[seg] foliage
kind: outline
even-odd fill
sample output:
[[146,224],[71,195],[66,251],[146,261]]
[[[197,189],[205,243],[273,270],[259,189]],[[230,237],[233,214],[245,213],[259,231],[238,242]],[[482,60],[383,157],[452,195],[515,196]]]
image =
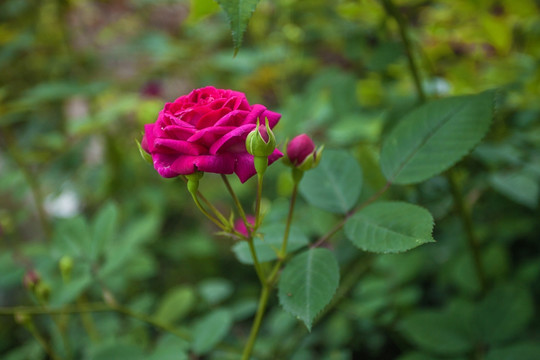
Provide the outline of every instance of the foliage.
[[[538,199],[540,191],[539,44],[540,6],[535,0],[429,1],[405,0],[278,1],[142,0],[113,1],[7,0],[0,4],[0,68],[0,125],[0,358],[5,359],[239,359],[257,314],[260,286],[249,244],[216,234],[217,228],[198,213],[181,179],[162,180],[140,156],[137,144],[144,124],[154,121],[163,104],[204,85],[241,90],[252,103],[261,103],[284,115],[274,132],[281,147],[298,133],[307,133],[325,147],[319,166],[302,175],[287,245],[281,249],[295,183],[284,164],[271,165],[265,174],[262,203],[263,224],[252,241],[263,273],[274,275],[252,359],[539,359],[540,260]],[[235,206],[218,175],[206,174],[200,182],[200,192],[228,218]],[[232,177],[230,185],[244,208],[253,214],[256,180],[242,184]]]

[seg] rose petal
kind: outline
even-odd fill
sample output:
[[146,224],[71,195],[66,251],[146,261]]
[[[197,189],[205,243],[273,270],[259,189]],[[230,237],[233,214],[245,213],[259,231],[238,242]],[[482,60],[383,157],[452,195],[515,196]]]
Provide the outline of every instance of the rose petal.
[[232,131],[226,134],[212,145],[209,150],[209,154],[214,154],[223,153],[224,151],[241,152],[245,152],[245,140],[247,136],[257,125],[251,124],[247,124],[236,128]]
[[186,175],[195,172],[195,170],[223,174],[229,174],[233,173],[235,161],[233,156],[230,154],[225,154],[221,155],[205,155],[193,156],[189,155],[183,156],[179,156],[174,162],[171,167],[176,173]]
[[177,159],[176,155],[165,154],[159,153],[152,154],[154,167],[161,176],[166,178],[170,178],[175,177],[179,175],[178,173],[171,169],[171,164]]
[[213,126],[215,127],[211,127],[199,130],[197,132],[187,139],[187,141],[199,144],[208,148],[218,140],[224,135],[237,128],[233,126],[219,127]]
[[227,108],[221,108],[221,109],[209,111],[209,112],[205,114],[197,121],[196,126],[197,129],[201,129],[213,126],[223,117],[227,114],[231,112],[231,110]]
[[200,145],[181,140],[159,138],[155,140],[155,147],[156,151],[174,154],[199,155],[207,153],[207,149]]
[[196,133],[196,129],[175,125],[169,125],[164,128],[164,131],[167,136],[170,137],[180,140],[188,140],[192,135]]

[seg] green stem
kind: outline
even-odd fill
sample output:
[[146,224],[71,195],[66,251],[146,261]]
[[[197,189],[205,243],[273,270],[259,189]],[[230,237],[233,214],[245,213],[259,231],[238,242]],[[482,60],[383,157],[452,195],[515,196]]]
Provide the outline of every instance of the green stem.
[[249,360],[251,354],[262,322],[263,316],[265,312],[269,297],[270,293],[270,286],[266,284],[263,286],[260,297],[257,311],[256,316],[251,329],[248,341],[246,344],[242,357],[242,360]]
[[208,213],[201,204],[196,193],[191,193],[193,199],[196,205],[201,212],[210,220],[220,228],[225,231],[227,230],[227,222],[223,223],[218,220]]
[[35,326],[34,322],[31,319],[30,322],[26,327],[28,330],[44,349],[47,354],[54,360],[61,360],[61,358],[55,353],[53,349],[43,336],[41,335]]
[[225,185],[233,200],[245,225],[249,235],[250,232],[251,234],[250,228],[250,224],[248,223],[246,215],[242,205],[232,187],[226,175],[222,174],[221,176]]
[[421,103],[425,102],[426,98],[421,82],[419,72],[413,55],[412,48],[407,31],[405,21],[402,16],[398,9],[391,0],[383,0],[383,4],[388,14],[392,16],[396,20],[398,27],[401,39],[404,45],[409,67],[411,72],[416,89],[419,101]]
[[257,230],[260,224],[260,208],[262,196],[263,181],[263,177],[261,174],[257,173],[257,197],[256,201],[255,218],[255,224],[254,228]]
[[461,219],[465,232],[469,249],[473,259],[474,266],[481,288],[481,294],[485,293],[487,286],[485,273],[481,262],[480,249],[478,242],[475,235],[472,220],[471,212],[470,208],[466,206],[463,200],[462,194],[457,181],[455,173],[453,170],[449,170],[447,174],[447,179],[449,183],[454,202],[455,208]]
[[261,285],[265,286],[267,284],[266,283],[263,271],[258,259],[255,248],[253,242],[253,238],[251,237],[247,240],[251,254],[254,264],[255,270],[259,279],[261,283]]
[[281,260],[285,258],[287,251],[288,238],[289,236],[295,205],[297,194],[298,187],[298,183],[295,183],[292,192],[286,226],[285,230],[281,249],[279,255],[279,259]]
[[7,152],[11,157],[17,166],[19,167],[29,186],[32,194],[41,226],[46,239],[50,238],[52,231],[47,214],[45,210],[43,193],[38,181],[39,177],[35,174],[25,162],[16,149],[15,138],[10,128],[6,126],[5,131],[5,144]]

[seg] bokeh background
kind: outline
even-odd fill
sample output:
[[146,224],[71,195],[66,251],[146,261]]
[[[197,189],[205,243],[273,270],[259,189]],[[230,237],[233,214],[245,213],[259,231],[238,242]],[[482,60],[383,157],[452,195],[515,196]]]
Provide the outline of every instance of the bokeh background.
[[[257,296],[257,279],[251,268],[237,262],[228,239],[211,235],[216,230],[196,211],[182,181],[162,178],[140,156],[136,142],[141,139],[144,124],[154,122],[163,104],[204,85],[243,91],[251,103],[260,103],[284,115],[275,132],[280,144],[303,131],[328,148],[349,148],[364,168],[364,200],[386,184],[377,164],[381,138],[418,100],[396,23],[378,0],[261,0],[250,22],[241,48],[235,58],[227,16],[212,0],[2,0],[0,8],[0,306],[37,304],[39,300],[23,284],[23,276],[35,270],[49,287],[52,306],[100,301],[105,288],[121,303],[189,332],[212,310],[225,309],[232,314],[224,337],[227,347],[207,358],[223,359],[246,339]],[[540,215],[538,208],[540,169],[540,2],[536,0],[395,0],[395,4],[408,23],[412,49],[419,66],[423,86],[429,98],[478,93],[490,89],[500,89],[493,126],[485,140],[456,170],[474,221],[490,286],[498,291],[502,309],[512,309],[500,327],[514,329],[500,339],[479,341],[479,350],[461,349],[453,333],[436,334],[440,323],[403,321],[428,307],[458,320],[467,311],[457,305],[478,299],[479,286],[445,177],[437,177],[416,187],[393,187],[386,197],[414,202],[427,207],[436,218],[435,243],[400,256],[378,256],[337,308],[322,319],[311,334],[280,309],[275,298],[255,354],[261,359],[382,359],[483,358],[513,346],[538,356],[533,344],[540,339],[540,323],[534,308],[540,298]],[[115,313],[95,313],[86,318],[35,317],[36,326],[64,358],[99,359],[172,358],[157,353],[168,347],[182,353],[189,345],[177,343],[143,323]],[[86,278],[75,277],[67,286],[58,269],[59,258],[70,253],[70,243],[99,227],[99,217],[116,219],[110,247]],[[10,316],[3,316],[0,327],[0,357],[11,360],[48,358],[37,340]],[[274,220],[284,216],[291,187],[286,167],[273,164],[265,192]],[[331,229],[335,216],[309,207],[301,199],[295,221],[312,240]],[[232,206],[218,176],[206,175],[201,186],[203,193],[225,211]],[[341,256],[344,273],[356,261],[339,233],[332,245]],[[232,178],[234,188],[248,207],[255,192],[253,180],[242,186]],[[407,334],[423,331],[435,338],[425,342]],[[441,338],[458,346],[434,346]],[[517,291],[503,287],[508,283],[517,284]]]

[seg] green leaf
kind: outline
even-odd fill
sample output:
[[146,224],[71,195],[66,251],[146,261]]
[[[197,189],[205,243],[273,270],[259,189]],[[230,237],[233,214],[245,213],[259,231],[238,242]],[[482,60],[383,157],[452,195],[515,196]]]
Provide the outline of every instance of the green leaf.
[[504,348],[498,349],[494,349],[489,352],[485,358],[487,360],[517,360],[515,359],[524,360],[536,360],[540,358],[540,344],[537,342],[531,342],[527,343],[521,343],[512,345]]
[[178,286],[178,287],[171,289],[163,298],[154,316],[158,320],[166,324],[172,324],[181,319],[194,307],[196,298],[194,291],[190,287],[184,286]]
[[229,280],[225,279],[216,278],[214,279],[207,279],[200,283],[198,289],[201,296],[205,299],[207,303],[211,305],[215,305],[220,302],[228,298],[232,294],[234,289],[232,284]]
[[311,331],[312,323],[314,319],[318,314],[330,301],[334,295],[339,283],[339,266],[332,252],[326,249],[314,248],[295,256],[286,266],[280,278],[278,286],[278,294],[280,303],[286,311],[302,320],[305,324],[309,331]]
[[493,289],[479,305],[473,315],[473,321],[478,331],[479,338],[488,343],[493,344],[509,340],[524,330],[527,324],[531,321],[534,310],[533,301],[528,291],[521,287],[514,285],[503,285]]
[[232,314],[226,310],[220,309],[212,312],[200,320],[195,324],[193,338],[193,351],[198,355],[202,355],[208,352],[222,340],[227,334],[232,324]]
[[[284,224],[271,224],[261,228],[260,232],[264,235],[264,240],[257,238],[254,239],[254,246],[259,262],[265,262],[277,259],[277,253],[281,248],[285,226]],[[309,241],[305,234],[298,228],[294,226],[291,226],[287,247],[287,253],[293,252],[307,245]],[[233,247],[233,251],[240,262],[246,264],[253,264],[253,260],[251,254],[248,243],[244,241],[236,243]]]
[[93,224],[93,240],[91,250],[91,258],[96,259],[103,251],[109,242],[112,241],[116,233],[118,213],[117,208],[112,202],[110,202],[104,206],[97,215]]
[[79,216],[61,221],[58,225],[55,239],[56,241],[55,245],[62,255],[70,255],[74,257],[88,259],[91,253],[92,241],[88,225],[85,219],[80,216]]
[[186,341],[175,336],[171,334],[166,334],[160,338],[154,350],[146,360],[188,360],[187,350],[189,349],[189,345]]
[[401,333],[410,341],[421,349],[438,354],[445,355],[454,355],[463,354],[470,350],[474,345],[474,339],[463,329],[464,321],[463,316],[446,310],[442,311],[434,310],[424,310],[413,313],[408,316],[400,323],[398,327]]
[[538,179],[524,171],[514,171],[516,172],[502,173],[496,173],[490,177],[490,182],[494,189],[515,202],[533,209],[537,207],[539,194],[540,194],[540,187]]
[[321,161],[318,167],[306,173],[300,184],[299,189],[301,194],[306,200],[310,204],[331,212],[344,214],[354,207],[360,194],[362,186],[362,171],[357,161],[348,153],[344,151],[336,151],[328,150],[323,153]]
[[346,223],[344,228],[347,238],[362,250],[379,253],[394,253],[406,251],[428,242],[434,242],[432,237],[433,219],[430,213],[423,208],[416,205],[399,202],[379,202],[370,205],[353,215]]
[[425,180],[451,167],[471,150],[485,135],[493,119],[494,92],[485,92],[478,95],[465,96],[446,98],[428,103],[414,110],[404,117],[392,131],[385,140],[382,148],[380,161],[383,173],[390,182],[398,184],[414,184]]
[[260,0],[216,0],[220,5],[227,15],[230,23],[235,51],[235,56],[238,51],[242,43],[244,33],[250,18]]

